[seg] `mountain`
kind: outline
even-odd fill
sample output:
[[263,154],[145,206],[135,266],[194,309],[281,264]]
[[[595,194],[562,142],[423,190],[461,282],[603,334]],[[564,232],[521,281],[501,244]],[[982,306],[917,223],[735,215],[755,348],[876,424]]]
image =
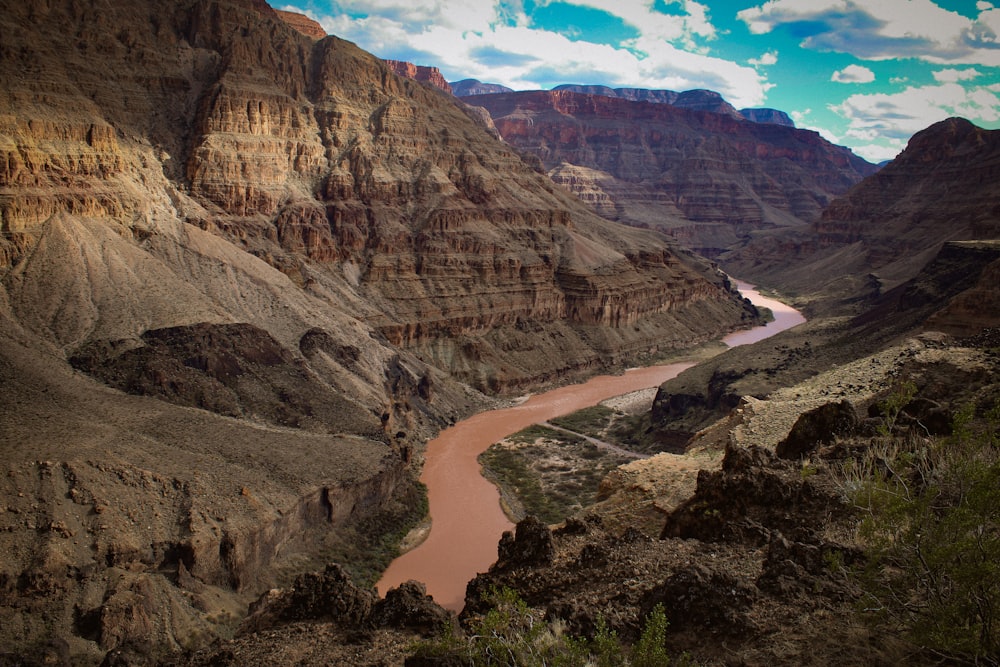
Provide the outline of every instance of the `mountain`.
[[542,169],[604,217],[629,224],[664,230],[705,256],[715,256],[745,241],[756,230],[777,227],[802,226],[817,218],[826,204],[876,169],[844,148],[830,144],[814,132],[771,124],[758,124],[727,114],[564,91],[536,91],[464,97],[464,103],[488,109],[503,140],[540,160]]
[[[597,85],[562,84],[551,89],[557,91],[565,91],[637,101],[667,104],[684,108],[719,113],[736,118],[742,118],[752,122],[777,124],[794,128],[794,123],[786,113],[780,110],[765,108],[752,108],[737,110],[716,91],[698,89],[679,92],[668,90],[654,90],[638,88],[613,88]],[[485,91],[465,94],[488,94]],[[497,90],[488,92],[513,92]]]
[[384,61],[395,74],[433,86],[442,90],[449,94],[453,93],[452,88],[442,75],[437,67],[415,65],[406,61],[390,60]]
[[513,92],[513,90],[500,84],[484,83],[475,79],[463,79],[465,80],[449,82],[454,95],[460,97],[474,95]]
[[286,23],[301,33],[314,39],[322,39],[327,36],[326,30],[316,21],[303,14],[295,12],[279,10],[275,10],[276,15]]
[[826,289],[846,294],[865,290],[883,294],[911,278],[937,254],[945,242],[955,240],[994,239],[1000,236],[1000,189],[996,185],[1000,171],[1000,131],[980,129],[963,118],[951,118],[933,125],[914,135],[901,155],[833,201],[808,228],[779,236],[763,231],[748,246],[727,259],[733,269],[803,293]]
[[787,113],[776,109],[766,108],[745,108],[740,110],[741,116],[753,122],[777,124],[788,127],[795,127],[794,123]]
[[713,265],[670,246],[658,235],[605,222],[528,165],[449,95],[394,74],[385,63],[342,39],[305,34],[260,0],[116,0],[94,7],[71,0],[30,3],[2,0],[0,9],[0,387],[0,442],[4,443],[0,548],[0,644],[26,656],[51,640],[87,663],[129,644],[155,655],[197,645],[223,632],[256,593],[273,585],[279,575],[325,554],[371,573],[387,555],[382,539],[422,518],[415,472],[424,440],[447,423],[493,402],[477,390],[517,392],[709,339],[757,319]]

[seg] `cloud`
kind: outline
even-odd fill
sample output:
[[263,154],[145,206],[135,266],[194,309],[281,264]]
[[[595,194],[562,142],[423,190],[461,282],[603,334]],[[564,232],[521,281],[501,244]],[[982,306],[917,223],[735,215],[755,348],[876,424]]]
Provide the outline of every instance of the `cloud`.
[[[640,31],[645,40],[663,40],[682,43],[688,47],[692,47],[697,39],[708,40],[716,38],[717,33],[708,16],[708,8],[702,3],[690,0],[684,4],[685,14],[666,14],[653,10],[653,2],[622,2],[618,0],[560,0],[566,4],[599,10],[617,18]],[[548,3],[539,1],[540,6]]]
[[841,83],[872,83],[875,79],[875,75],[873,71],[866,67],[852,64],[839,71],[834,72],[830,81]]
[[771,66],[776,64],[778,60],[778,51],[770,51],[763,54],[758,58],[752,58],[748,60],[749,64],[756,66]]
[[936,81],[943,83],[952,83],[971,80],[980,77],[982,73],[973,68],[965,70],[949,69],[937,71],[933,72],[933,76]]
[[754,34],[763,34],[781,28],[801,39],[801,46],[817,50],[849,53],[859,58],[873,60],[915,58],[938,64],[976,64],[1000,67],[1000,11],[987,3],[979,3],[980,15],[974,20],[943,8],[931,0],[884,0],[862,3],[855,0],[770,0],[762,5],[742,10],[737,15]]
[[[716,90],[737,107],[760,106],[770,85],[765,76],[752,67],[688,49],[692,42],[716,37],[704,4],[687,0],[683,15],[668,15],[651,9],[653,3],[621,2],[614,0],[572,0],[576,4],[611,12],[639,30],[640,36],[618,45],[600,44],[533,27],[530,20],[516,4],[459,0],[359,0],[338,0],[342,14],[315,17],[329,33],[354,42],[379,57],[406,60],[439,67],[447,79],[475,78],[504,85],[517,90],[550,88],[561,83],[581,83],[682,90],[701,88]],[[477,18],[467,23],[449,12],[460,7],[478,7]]]
[[957,83],[945,83],[918,87],[907,87],[904,91],[893,94],[878,93],[852,95],[839,105],[831,105],[830,109],[848,121],[847,137],[863,141],[870,141],[877,136],[891,141],[904,142],[915,133],[934,123],[952,116],[960,116],[975,122],[1000,122],[1000,97],[989,87],[979,87],[967,89]]

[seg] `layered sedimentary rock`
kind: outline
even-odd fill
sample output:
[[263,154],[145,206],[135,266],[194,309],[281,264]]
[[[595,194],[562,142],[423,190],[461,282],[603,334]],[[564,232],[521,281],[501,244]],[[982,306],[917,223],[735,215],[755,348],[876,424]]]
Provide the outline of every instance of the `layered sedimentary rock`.
[[471,95],[502,93],[509,92],[513,92],[513,89],[507,87],[499,84],[485,83],[475,79],[462,79],[464,80],[448,82],[454,95],[461,97]]
[[281,19],[301,33],[306,35],[315,39],[321,39],[327,36],[326,30],[316,21],[300,13],[288,11],[275,10],[277,14]]
[[739,253],[734,264],[798,291],[810,291],[848,275],[871,276],[867,281],[843,289],[885,292],[915,276],[937,254],[947,240],[1000,239],[1000,132],[976,127],[965,119],[953,118],[935,124],[913,136],[904,151],[896,159],[834,201],[814,224],[798,233],[775,238],[764,235]]
[[72,652],[92,662],[124,642],[137,641],[149,650],[177,650],[209,639],[250,594],[273,583],[278,567],[317,554],[317,543],[362,519],[389,531],[381,516],[396,504],[420,507],[409,465],[427,434],[488,401],[456,378],[500,392],[702,341],[754,317],[710,265],[673,250],[652,234],[618,228],[595,216],[525,163],[448,96],[395,74],[380,60],[333,36],[317,40],[292,27],[262,1],[244,0],[123,1],[101,3],[100,11],[75,1],[0,3],[0,379],[4,392],[0,438],[5,443],[0,540],[0,643],[22,654],[52,636],[68,638]]
[[[670,90],[656,90],[637,88],[614,88],[598,85],[587,85],[566,84],[553,87],[554,91],[565,91],[637,101],[666,104],[690,109],[720,113],[736,118],[742,118],[752,122],[777,124],[794,128],[794,123],[784,111],[768,108],[746,108],[738,111],[716,91],[700,89],[678,92]],[[503,90],[492,90],[482,87],[469,89],[470,92],[454,92],[459,96],[507,92],[514,92],[509,89]]]
[[729,115],[570,92],[536,92],[463,97],[467,103],[488,108],[502,137],[520,149],[536,155],[555,180],[583,198],[604,216],[631,224],[666,229],[681,241],[707,255],[717,254],[761,228],[802,225],[817,218],[824,205],[876,169],[847,150],[828,143],[815,133],[773,124],[756,124]]
[[418,65],[405,61],[391,60],[385,60],[386,63],[394,73],[401,76],[428,84],[452,94],[452,89],[437,67]]
[[769,108],[745,108],[740,110],[741,116],[753,122],[777,124],[789,127],[794,127],[794,123],[787,113],[780,110]]

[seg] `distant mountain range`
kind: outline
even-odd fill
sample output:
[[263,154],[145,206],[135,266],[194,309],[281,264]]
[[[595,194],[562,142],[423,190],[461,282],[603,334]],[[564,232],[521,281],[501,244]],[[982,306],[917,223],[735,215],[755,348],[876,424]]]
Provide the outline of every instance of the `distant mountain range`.
[[[764,108],[749,108],[737,110],[718,93],[710,90],[698,89],[679,92],[668,90],[654,90],[638,88],[612,88],[600,85],[563,84],[555,87],[551,90],[573,92],[636,101],[666,104],[682,108],[721,113],[755,122],[777,124],[794,128],[794,123],[787,113],[776,109]],[[458,97],[478,95],[515,92],[514,90],[498,84],[484,83],[474,79],[467,79],[449,83],[451,90]]]

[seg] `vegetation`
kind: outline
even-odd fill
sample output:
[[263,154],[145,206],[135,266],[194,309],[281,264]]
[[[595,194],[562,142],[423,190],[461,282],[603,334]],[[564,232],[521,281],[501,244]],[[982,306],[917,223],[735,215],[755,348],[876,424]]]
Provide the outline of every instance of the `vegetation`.
[[408,532],[427,516],[428,506],[426,486],[419,482],[414,482],[391,503],[327,534],[326,542],[315,567],[331,562],[339,563],[359,587],[374,586],[391,561],[399,555],[399,545]]
[[608,425],[616,414],[614,410],[602,405],[591,406],[563,416],[551,419],[551,423],[562,428],[596,438],[603,438]]
[[864,513],[859,532],[869,557],[857,577],[864,590],[863,613],[876,622],[888,624],[922,650],[954,663],[1000,664],[1000,420],[1000,406],[977,418],[971,406],[956,418],[952,436],[931,438],[917,431],[901,432],[896,421],[916,390],[904,384],[883,404],[883,425],[874,444],[850,471],[847,477],[853,501]]
[[581,437],[534,425],[512,436],[502,443],[494,444],[479,457],[485,476],[499,486],[511,517],[517,520],[532,513],[545,523],[558,523],[580,509],[595,502],[601,480],[610,470],[630,460],[599,447]]
[[598,617],[596,630],[592,638],[572,637],[560,621],[544,622],[541,613],[528,606],[511,588],[492,590],[485,599],[492,607],[488,613],[471,624],[469,634],[463,639],[454,627],[438,639],[420,643],[415,652],[423,657],[448,655],[461,657],[463,663],[475,667],[499,666],[520,667],[668,667],[673,664],[689,664],[687,657],[682,655],[676,663],[670,657],[665,646],[667,623],[663,605],[657,605],[647,617],[641,637],[633,647],[627,647],[619,638],[616,632],[610,629],[602,617]]

